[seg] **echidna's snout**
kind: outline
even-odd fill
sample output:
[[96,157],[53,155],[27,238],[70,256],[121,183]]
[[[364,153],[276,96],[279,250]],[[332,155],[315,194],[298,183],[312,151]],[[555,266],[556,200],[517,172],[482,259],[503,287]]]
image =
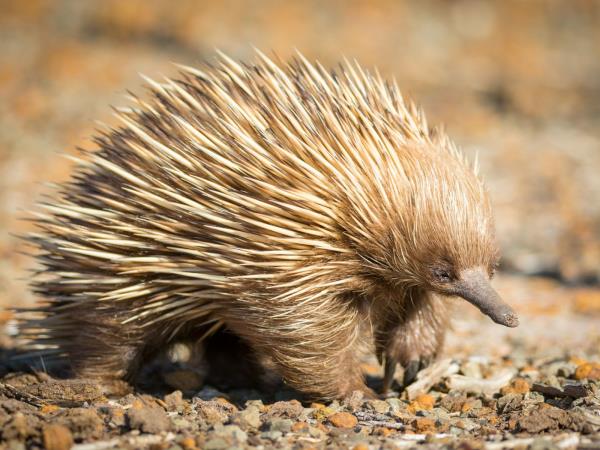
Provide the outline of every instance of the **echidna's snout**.
[[477,307],[483,313],[492,319],[496,323],[509,327],[515,327],[519,325],[518,316],[510,306],[504,302],[497,292],[492,287],[488,277],[484,269],[480,268],[465,270],[461,273],[459,279],[454,284],[454,293]]

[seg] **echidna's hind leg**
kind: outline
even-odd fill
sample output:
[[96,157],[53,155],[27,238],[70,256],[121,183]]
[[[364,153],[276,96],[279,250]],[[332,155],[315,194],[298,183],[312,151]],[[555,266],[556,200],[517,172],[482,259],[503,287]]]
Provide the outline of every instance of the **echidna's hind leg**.
[[144,350],[148,343],[149,337],[145,331],[133,324],[123,326],[121,315],[113,311],[100,311],[96,309],[86,313],[80,313],[78,318],[74,318],[72,326],[77,328],[72,334],[69,340],[63,340],[61,347],[65,352],[70,366],[74,375],[81,378],[101,379],[107,387],[111,387],[116,382],[121,380],[130,381],[135,377],[142,361]]

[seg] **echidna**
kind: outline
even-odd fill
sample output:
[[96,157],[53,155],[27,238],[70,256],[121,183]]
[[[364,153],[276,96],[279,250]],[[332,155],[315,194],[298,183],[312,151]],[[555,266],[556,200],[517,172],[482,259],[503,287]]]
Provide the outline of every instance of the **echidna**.
[[398,87],[350,62],[331,72],[299,55],[288,64],[275,63],[259,52],[253,64],[238,64],[222,54],[215,65],[199,70],[183,66],[179,80],[147,81],[152,95],[150,100],[135,99],[135,107],[117,110],[123,125],[95,137],[97,148],[79,161],[72,177],[38,217],[39,232],[32,236],[44,269],[32,286],[47,300],[36,309],[42,316],[25,323],[22,333],[31,340],[28,346],[69,361],[75,375],[106,379],[132,379],[145,357],[168,343],[183,339],[203,339],[221,328],[232,333],[258,357],[268,359],[287,383],[305,394],[323,398],[341,397],[356,389],[369,393],[359,367],[360,349],[369,343],[386,365],[386,388],[398,361],[411,376],[439,353],[448,323],[449,296],[461,296],[499,324],[517,326],[517,317],[489,285],[498,256],[488,195],[476,171],[442,131],[429,128],[422,111],[402,99]]

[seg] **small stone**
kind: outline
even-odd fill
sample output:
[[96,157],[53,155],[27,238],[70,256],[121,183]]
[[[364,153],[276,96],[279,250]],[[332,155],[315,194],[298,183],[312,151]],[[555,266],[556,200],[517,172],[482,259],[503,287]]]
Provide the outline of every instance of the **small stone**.
[[323,439],[326,435],[326,431],[324,431],[320,428],[316,426],[309,426],[308,430],[309,434],[312,438],[321,439]]
[[307,423],[305,422],[297,422],[293,424],[291,428],[291,431],[296,433],[300,432],[307,431],[309,427]]
[[74,441],[70,430],[65,426],[57,424],[52,424],[44,426],[42,433],[45,450],[69,450],[73,445]]
[[580,364],[577,368],[573,377],[577,380],[581,380],[586,379],[596,381],[600,380],[600,363],[591,363],[587,362],[589,363]]
[[28,421],[26,416],[21,412],[16,412],[11,419],[10,419],[4,424],[2,432],[2,438],[6,440],[17,439],[21,439],[25,438],[28,434]]
[[193,425],[186,419],[182,417],[176,416],[177,417],[172,417],[171,420],[172,427],[175,431],[180,432],[191,429]]
[[333,414],[328,417],[329,422],[336,427],[341,428],[352,428],[357,425],[358,421],[356,417],[350,413],[344,412],[339,412]]
[[478,428],[479,424],[474,421],[469,419],[463,418],[454,423],[456,424],[455,425],[461,428],[466,431],[470,432]]
[[406,404],[399,399],[397,398],[389,398],[385,400],[385,401],[389,404],[391,413],[394,414],[401,412],[399,411],[404,411],[406,408]]
[[516,378],[507,386],[503,387],[500,391],[502,395],[511,394],[509,393],[518,394],[524,394],[530,391],[530,386],[528,382],[523,378]]
[[115,408],[111,408],[109,411],[109,419],[112,424],[117,427],[121,427],[125,425],[126,421],[125,412],[122,408],[116,407]]
[[387,414],[390,410],[390,406],[386,401],[380,400],[369,400],[367,403],[368,408],[378,413],[383,414]]
[[482,403],[480,399],[470,398],[468,398],[466,402],[463,405],[460,412],[465,413],[470,412],[475,409],[479,409],[482,407]]
[[245,406],[246,408],[251,407],[256,407],[260,412],[264,412],[265,410],[265,406],[262,401],[263,400],[248,400],[247,402],[246,400]]
[[322,421],[324,420],[329,416],[330,416],[336,412],[332,409],[321,404],[313,403],[312,405],[311,403],[311,408],[315,405],[318,407],[314,407],[312,413],[312,417],[318,421]]
[[363,405],[364,401],[364,392],[356,390],[349,395],[344,398],[341,405],[351,411],[355,411],[359,409]]
[[559,447],[554,443],[551,440],[542,438],[536,438],[531,444],[529,447],[529,450],[557,450],[561,447]]
[[293,423],[292,420],[288,419],[272,419],[268,424],[269,430],[272,431],[280,431],[284,434],[285,434],[291,431]]
[[233,405],[227,402],[216,400],[205,401],[199,399],[195,399],[194,404],[200,418],[209,425],[213,426],[213,425],[226,422],[232,414],[236,412],[237,408]]
[[569,378],[573,377],[574,374],[577,367],[577,365],[572,363],[565,363],[564,365],[560,366],[557,370],[556,375],[559,377],[565,378]]
[[579,289],[575,295],[573,308],[575,312],[582,313],[587,315],[594,314],[600,314],[600,290],[596,289]]
[[452,392],[442,398],[440,402],[440,406],[450,412],[460,412],[462,409],[462,407],[467,400],[467,397],[463,394],[459,392]]
[[377,427],[373,429],[373,434],[379,436],[386,437],[393,433],[394,432],[390,429],[385,427]]
[[132,429],[136,429],[142,432],[154,434],[169,430],[171,425],[170,421],[163,409],[157,408],[146,407],[141,409],[131,408],[127,413],[129,425]]
[[219,424],[214,427],[214,431],[217,435],[233,441],[238,443],[242,443],[246,442],[247,438],[247,434],[236,425],[224,425]]
[[254,429],[259,428],[261,424],[260,415],[260,411],[258,407],[252,405],[241,411],[237,415],[234,419],[234,423],[237,423],[243,429]]
[[529,432],[530,433],[538,433],[546,431],[555,431],[569,425],[569,416],[567,412],[559,408],[541,402],[529,415],[519,418],[517,423],[520,430]]
[[575,367],[576,367],[587,362],[586,360],[578,356],[574,356],[576,355],[570,357],[568,362],[575,365]]
[[195,450],[197,449],[196,442],[192,437],[184,437],[179,443],[182,448],[186,450]]
[[14,440],[8,440],[6,443],[6,450],[27,450],[25,446],[25,443],[20,441]]
[[461,365],[460,370],[463,375],[474,378],[482,378],[481,366],[478,362],[474,361],[467,361]]
[[55,412],[61,409],[56,405],[44,405],[40,408],[40,412],[43,414],[47,414]]
[[408,407],[408,411],[414,414],[416,411],[420,411],[424,410],[427,411],[432,409],[435,403],[435,399],[431,395],[427,394],[420,394],[415,398],[413,402],[410,403]]
[[289,401],[280,401],[273,404],[269,409],[268,413],[269,417],[277,417],[293,419],[301,415],[304,411],[302,404],[297,400],[293,400]]
[[497,400],[498,413],[508,413],[519,409],[522,401],[522,395],[518,394],[507,394]]
[[231,447],[230,443],[228,443],[225,439],[221,438],[214,438],[205,442],[204,446],[203,447],[204,450],[214,450],[227,449]]
[[420,433],[427,433],[435,431],[435,422],[432,418],[419,417],[414,420],[412,424],[415,430]]
[[181,391],[177,390],[169,394],[164,397],[164,401],[166,405],[168,411],[182,412],[186,403],[183,400],[183,396]]
[[279,439],[284,435],[281,431],[267,431],[262,433],[261,432],[261,437],[268,440],[275,441]]
[[105,424],[104,420],[97,413],[95,409],[89,408],[72,408],[64,411],[55,423],[59,423],[69,428],[75,441],[86,439],[99,438],[104,434]]
[[369,450],[369,445],[366,443],[362,443],[362,442],[354,446],[352,450]]

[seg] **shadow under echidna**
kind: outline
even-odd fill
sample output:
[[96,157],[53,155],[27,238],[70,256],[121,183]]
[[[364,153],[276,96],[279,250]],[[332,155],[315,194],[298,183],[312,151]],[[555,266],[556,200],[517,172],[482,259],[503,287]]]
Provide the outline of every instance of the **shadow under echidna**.
[[214,66],[182,67],[178,80],[148,81],[150,98],[133,98],[133,106],[117,109],[122,125],[95,136],[96,149],[83,154],[69,181],[60,185],[52,200],[41,204],[36,216],[38,231],[30,236],[43,270],[31,281],[35,292],[44,298],[39,307],[20,316],[24,350],[39,352],[45,360],[67,361],[74,375],[111,381],[134,379],[144,361],[172,343],[191,339],[198,344],[225,328],[252,354],[259,366],[264,363],[292,387],[307,395],[325,399],[342,397],[355,390],[376,395],[365,385],[358,361],[365,352],[374,352],[385,366],[384,390],[389,389],[397,364],[403,365],[408,381],[441,352],[452,296],[463,297],[500,325],[517,326],[517,317],[489,285],[498,257],[488,196],[477,172],[442,131],[429,128],[422,112],[402,98],[396,86],[350,62],[331,72],[299,55],[288,64],[276,63],[257,51],[256,62],[242,65],[221,54]]

